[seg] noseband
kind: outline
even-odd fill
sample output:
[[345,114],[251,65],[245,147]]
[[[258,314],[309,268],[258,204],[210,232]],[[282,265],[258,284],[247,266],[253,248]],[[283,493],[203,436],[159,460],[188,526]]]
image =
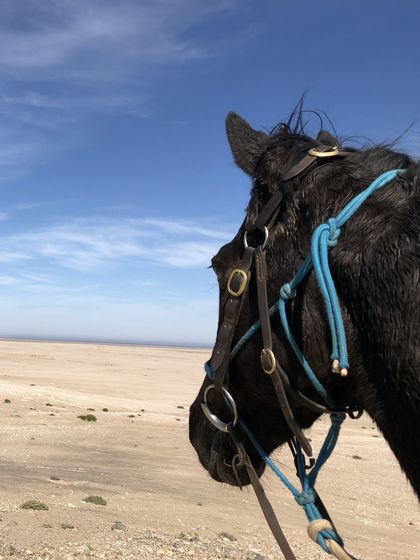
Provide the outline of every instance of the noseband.
[[[279,302],[269,309],[267,293],[267,271],[265,250],[271,227],[276,223],[284,197],[284,189],[277,190],[261,209],[253,208],[253,212],[248,211],[244,226],[243,253],[239,266],[230,272],[227,283],[227,298],[211,358],[205,365],[206,374],[214,382],[206,388],[202,408],[208,420],[219,430],[229,433],[238,451],[231,464],[239,486],[238,467],[245,467],[267,521],[286,559],[292,560],[296,559],[285,537],[244,447],[237,429],[239,425],[263,459],[274,471],[293,494],[297,502],[304,508],[310,523],[308,529],[310,536],[325,550],[340,560],[355,560],[343,547],[343,542],[315,488],[317,474],[334,449],[341,425],[347,415],[357,419],[363,412],[351,406],[338,407],[317,378],[299,348],[291,332],[286,313],[286,302],[296,296],[296,289],[313,268],[326,305],[333,346],[332,357],[332,371],[345,376],[348,372],[346,337],[338,300],[328,263],[328,252],[337,242],[341,227],[357,210],[370,194],[393,180],[400,170],[394,170],[383,174],[349,203],[336,218],[322,224],[315,230],[312,240],[312,253],[305,261],[291,282],[282,286]],[[228,390],[229,382],[229,363],[258,329],[261,329],[263,345],[260,355],[261,368],[271,378],[281,411],[293,435],[288,443],[293,455],[302,488],[301,493],[292,485],[265,453],[238,413],[235,402]],[[308,377],[326,404],[321,404],[307,397],[294,387],[285,371],[275,357],[272,346],[271,316],[279,310],[282,324],[289,343]],[[316,412],[330,414],[332,424],[316,461],[312,457],[311,445],[295,418],[288,399],[288,395],[296,402]],[[330,146],[318,146],[309,150],[307,154],[283,176],[283,186],[292,179],[300,179],[317,166],[332,158],[346,157],[352,153]],[[245,295],[248,290],[251,272],[255,273],[259,320],[249,328],[232,349],[233,342]],[[209,393],[214,390],[221,394],[232,416],[231,422],[225,422],[212,412],[209,403]],[[307,466],[302,450],[310,459]]]

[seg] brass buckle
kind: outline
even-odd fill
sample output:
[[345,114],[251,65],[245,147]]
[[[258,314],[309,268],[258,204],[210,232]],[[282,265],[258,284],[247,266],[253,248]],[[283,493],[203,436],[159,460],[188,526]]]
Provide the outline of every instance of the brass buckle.
[[[238,297],[242,295],[247,287],[248,277],[244,271],[240,269],[233,269],[229,276],[227,283],[227,290],[230,295],[234,297]],[[236,291],[231,288],[231,283],[233,279],[236,274],[239,274],[241,277],[241,283],[239,287]]]
[[267,374],[273,374],[276,369],[276,359],[273,352],[270,348],[264,348],[261,352],[260,356],[260,360],[263,371]]
[[332,150],[322,152],[314,148],[309,149],[308,154],[315,157],[324,158],[331,157],[339,155],[340,151],[337,146],[335,146],[330,149]]

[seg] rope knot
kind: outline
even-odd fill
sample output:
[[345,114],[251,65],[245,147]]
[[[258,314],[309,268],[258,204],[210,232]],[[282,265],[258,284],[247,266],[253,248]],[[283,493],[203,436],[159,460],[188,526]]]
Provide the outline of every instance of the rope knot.
[[319,518],[310,522],[308,526],[308,534],[313,541],[321,546],[325,552],[329,553],[338,560],[351,560],[354,558],[348,554],[343,547],[343,542],[340,536],[337,534],[329,521],[325,519]]
[[337,244],[337,242],[341,232],[341,229],[337,226],[336,221],[334,218],[329,218],[331,219],[328,219],[327,223],[329,227],[329,231],[327,243],[329,247],[335,247]]
[[284,300],[294,299],[296,296],[296,290],[292,288],[290,284],[286,283],[281,287],[280,292],[280,298]]
[[296,502],[301,506],[303,506],[314,503],[316,498],[313,490],[309,488],[307,490],[302,492],[302,493],[295,497]]

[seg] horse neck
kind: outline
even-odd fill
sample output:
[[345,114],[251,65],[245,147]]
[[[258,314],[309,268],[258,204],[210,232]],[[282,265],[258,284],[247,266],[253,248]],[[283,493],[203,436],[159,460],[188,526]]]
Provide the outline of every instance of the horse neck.
[[344,249],[337,251],[333,264],[333,272],[338,293],[349,324],[350,376],[354,376],[356,401],[372,418],[382,432],[420,499],[420,441],[417,428],[420,424],[420,355],[419,342],[420,326],[418,313],[420,298],[418,287],[418,264],[411,252],[403,253],[400,248],[386,247],[383,253],[373,251],[367,255],[354,254]]

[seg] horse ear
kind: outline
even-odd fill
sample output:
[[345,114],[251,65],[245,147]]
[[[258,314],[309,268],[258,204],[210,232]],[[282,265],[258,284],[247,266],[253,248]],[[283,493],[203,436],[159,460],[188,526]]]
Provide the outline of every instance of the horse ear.
[[323,144],[329,146],[335,146],[340,147],[340,145],[338,141],[333,135],[328,132],[324,130],[321,130],[318,134],[316,140],[318,143]]
[[268,135],[254,130],[244,119],[234,112],[230,112],[227,116],[226,121],[226,130],[227,136],[231,149],[235,163],[244,171],[251,176],[255,173],[256,166],[264,150]]

